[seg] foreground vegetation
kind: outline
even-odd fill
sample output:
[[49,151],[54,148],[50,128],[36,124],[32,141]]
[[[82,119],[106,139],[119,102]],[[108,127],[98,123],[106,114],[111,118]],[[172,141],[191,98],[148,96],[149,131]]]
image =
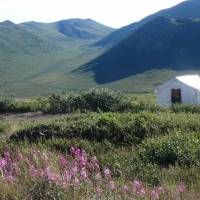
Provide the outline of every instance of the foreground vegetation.
[[[2,112],[33,112],[41,111],[48,114],[52,113],[60,115],[43,122],[40,118],[30,121],[10,121],[1,116],[0,127],[1,137],[0,148],[1,154],[0,158],[1,190],[1,199],[129,199],[198,199],[200,192],[200,156],[200,137],[199,133],[200,105],[183,106],[179,104],[160,108],[156,106],[154,95],[132,95],[128,96],[121,93],[115,93],[106,89],[94,89],[80,94],[73,94],[55,93],[50,96],[37,99],[25,100],[1,95],[0,108]],[[27,137],[31,134],[39,133],[53,132],[52,138],[38,137]],[[8,139],[11,134],[28,134],[24,137]]]

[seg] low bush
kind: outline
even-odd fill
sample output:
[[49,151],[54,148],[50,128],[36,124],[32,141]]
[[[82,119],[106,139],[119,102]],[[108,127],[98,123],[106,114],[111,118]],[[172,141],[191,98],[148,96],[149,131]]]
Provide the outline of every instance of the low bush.
[[183,133],[177,132],[179,133],[172,133],[161,137],[149,138],[145,139],[139,147],[139,154],[144,161],[148,163],[155,163],[161,165],[166,165],[178,163],[180,165],[182,165],[191,166],[195,164],[199,164],[198,161],[197,157],[200,151],[200,142],[199,137],[197,133]]
[[9,112],[14,111],[17,103],[16,98],[15,100],[12,96],[8,96],[1,93],[0,96],[0,112]]

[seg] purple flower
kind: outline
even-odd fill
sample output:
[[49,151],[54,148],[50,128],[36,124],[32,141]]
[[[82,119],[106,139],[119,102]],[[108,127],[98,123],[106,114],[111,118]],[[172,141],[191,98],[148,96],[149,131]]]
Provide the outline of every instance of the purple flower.
[[114,190],[115,186],[114,183],[115,182],[111,180],[109,183],[109,186],[110,190]]
[[8,182],[12,182],[12,177],[13,177],[11,172],[7,172],[6,175],[6,179]]
[[2,158],[1,160],[0,158],[0,169],[6,167],[7,165],[7,164],[6,160]]
[[20,160],[24,157],[23,156],[20,152],[17,157],[18,160]]
[[36,173],[38,172],[33,165],[30,165],[29,168],[29,173],[32,175],[38,174]]
[[70,173],[67,171],[64,172],[64,177],[66,181],[69,181],[71,177]]
[[75,176],[74,181],[75,183],[79,183],[79,179],[76,177]]
[[179,194],[182,193],[185,187],[183,184],[182,184],[178,186],[178,192]]
[[6,152],[4,152],[4,157],[7,163],[11,161],[10,154],[8,151]]
[[141,196],[145,194],[145,190],[143,188],[140,190],[140,194]]
[[128,186],[126,184],[123,188],[123,191],[128,191]]
[[101,179],[101,175],[102,174],[98,173],[95,175],[96,179]]
[[134,186],[137,188],[141,186],[140,185],[139,181],[135,180],[134,182]]
[[87,174],[85,170],[85,168],[82,168],[80,172],[80,175],[83,180],[85,180],[87,178]]
[[105,169],[104,172],[105,177],[110,177],[111,176],[110,173],[109,169]]
[[152,190],[151,193],[152,197],[156,199],[159,199],[159,197],[158,193],[154,190]]

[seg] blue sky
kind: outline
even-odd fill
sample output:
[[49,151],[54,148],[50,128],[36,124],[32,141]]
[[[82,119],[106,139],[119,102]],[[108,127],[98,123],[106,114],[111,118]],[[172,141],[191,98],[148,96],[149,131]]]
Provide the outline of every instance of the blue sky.
[[185,0],[0,0],[0,22],[7,20],[9,20],[15,23],[28,22],[26,21],[47,22],[53,22],[65,19],[76,18],[89,18],[108,26],[118,28],[140,20],[150,14],[152,14],[162,9],[168,8],[173,6]]

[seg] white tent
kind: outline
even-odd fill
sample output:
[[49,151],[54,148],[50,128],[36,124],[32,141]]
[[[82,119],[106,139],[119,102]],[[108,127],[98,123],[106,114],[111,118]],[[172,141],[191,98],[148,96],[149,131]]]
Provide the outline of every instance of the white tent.
[[200,77],[197,75],[185,75],[187,76],[182,76],[176,77],[163,84],[156,88],[157,101],[157,105],[159,106],[164,105],[164,104],[169,105],[172,103],[191,104],[200,104]]

